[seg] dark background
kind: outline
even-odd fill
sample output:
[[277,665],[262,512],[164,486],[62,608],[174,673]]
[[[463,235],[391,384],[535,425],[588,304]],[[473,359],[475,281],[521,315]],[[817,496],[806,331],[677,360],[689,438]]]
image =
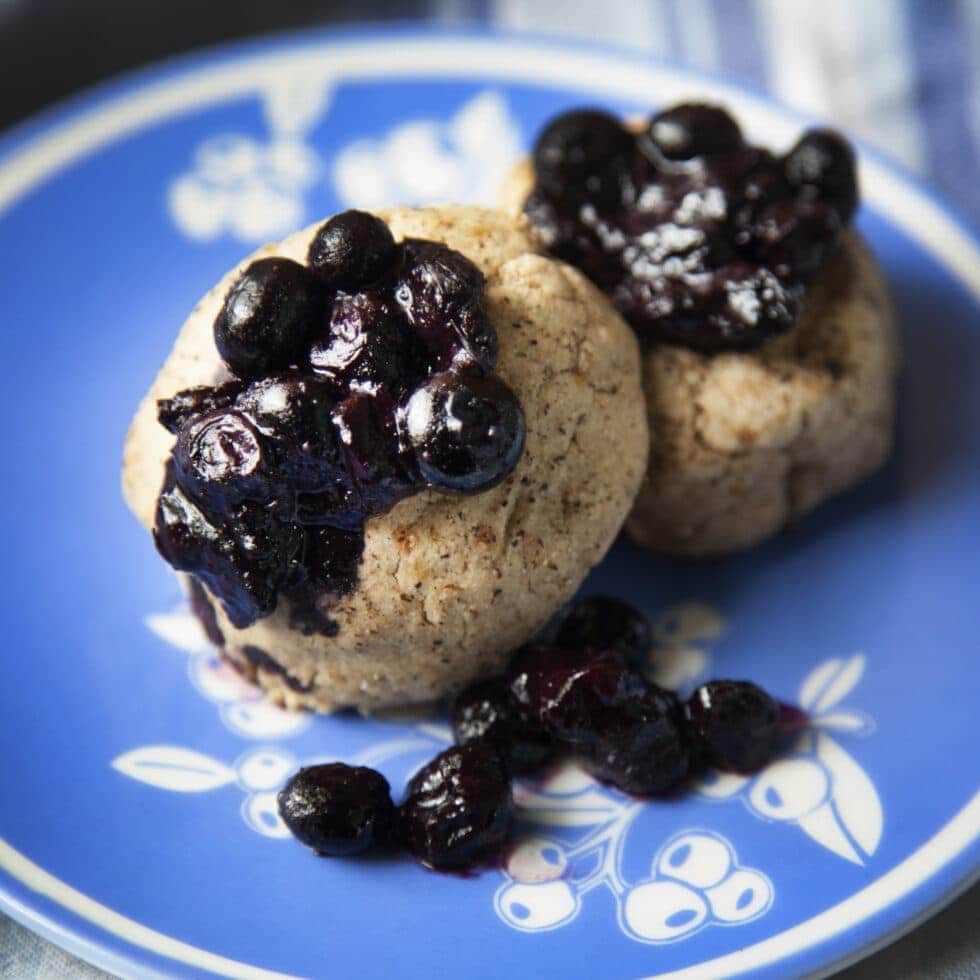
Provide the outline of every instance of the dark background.
[[220,0],[167,0],[153,3],[146,0],[0,0],[0,130],[56,101],[118,73],[163,58],[213,44],[274,31],[376,20],[408,19],[434,8],[420,1],[394,4],[380,0],[341,0],[337,3],[308,0],[243,0],[237,3]]

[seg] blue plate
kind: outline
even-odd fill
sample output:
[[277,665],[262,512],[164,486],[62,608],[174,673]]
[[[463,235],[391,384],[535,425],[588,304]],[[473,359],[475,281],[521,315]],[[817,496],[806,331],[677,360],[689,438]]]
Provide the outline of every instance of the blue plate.
[[501,179],[550,113],[586,101],[629,113],[694,93],[731,103],[756,138],[787,146],[802,120],[744,93],[615,52],[486,34],[383,31],[311,35],[228,49],[144,72],[31,123],[0,143],[0,252],[3,256],[0,523],[5,654],[0,672],[0,906],[24,923],[110,971],[144,975],[564,976],[772,977],[829,971],[890,940],[968,885],[980,864],[977,665],[980,489],[980,246],[924,191],[871,155],[862,159],[865,205],[858,221],[888,270],[903,322],[906,357],[898,448],[886,471],[791,532],[746,556],[704,564],[670,564],[619,543],[585,588],[616,592],[644,606],[657,621],[651,673],[684,689],[707,675],[749,676],[810,711],[815,723],[788,755],[754,778],[719,777],[676,802],[642,804],[595,785],[577,769],[518,787],[525,833],[507,868],[470,879],[433,875],[407,862],[319,862],[286,836],[273,807],[276,788],[297,763],[336,757],[378,766],[396,786],[448,740],[444,718],[315,718],[276,711],[221,664],[198,630],[172,577],[119,499],[119,454],[127,422],[195,299],[252,246],[345,206],[446,199],[494,201]]

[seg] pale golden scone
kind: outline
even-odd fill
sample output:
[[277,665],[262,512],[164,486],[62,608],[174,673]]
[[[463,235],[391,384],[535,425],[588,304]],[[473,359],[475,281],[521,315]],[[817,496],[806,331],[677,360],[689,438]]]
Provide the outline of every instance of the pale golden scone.
[[[282,598],[274,614],[245,629],[235,629],[215,602],[228,656],[254,675],[273,699],[286,705],[326,711],[350,705],[364,710],[431,700],[501,666],[513,649],[528,639],[575,591],[591,567],[603,557],[626,517],[645,469],[649,441],[641,391],[638,347],[630,329],[582,274],[544,256],[524,221],[468,206],[382,211],[396,239],[414,237],[443,241],[472,259],[486,275],[488,308],[501,345],[497,373],[521,398],[527,425],[526,449],[516,469],[501,485],[470,497],[426,491],[399,502],[388,514],[368,519],[358,587],[330,612],[340,627],[336,637],[308,636],[289,628],[288,601]],[[126,501],[149,530],[173,437],[156,421],[156,401],[192,384],[211,384],[224,373],[212,337],[212,322],[232,281],[247,263],[258,256],[283,255],[303,262],[315,225],[267,247],[227,274],[196,306],[131,425],[125,448],[123,484]]]
[[[647,473],[625,527],[632,538],[654,551],[700,557],[736,551],[759,543],[837,493],[861,481],[885,462],[892,446],[899,347],[894,311],[882,270],[856,231],[847,231],[826,265],[807,289],[802,316],[790,332],[756,350],[705,355],[671,344],[651,344],[642,351],[644,392],[652,441]],[[502,208],[518,215],[535,179],[529,160],[517,164],[503,188]]]

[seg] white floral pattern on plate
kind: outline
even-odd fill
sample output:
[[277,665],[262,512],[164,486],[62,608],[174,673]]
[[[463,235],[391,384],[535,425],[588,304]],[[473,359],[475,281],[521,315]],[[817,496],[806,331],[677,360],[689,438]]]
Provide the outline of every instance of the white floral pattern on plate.
[[[307,222],[306,196],[318,186],[325,171],[321,154],[311,145],[310,134],[332,101],[332,79],[315,72],[306,76],[291,74],[265,91],[262,103],[269,136],[265,141],[237,132],[219,133],[201,142],[194,151],[191,167],[172,181],[167,192],[168,209],[176,226],[193,241],[209,242],[227,234],[247,244],[258,244],[287,234]],[[413,205],[454,201],[494,206],[501,184],[522,150],[521,130],[500,93],[487,89],[467,100],[448,120],[416,119],[396,125],[381,139],[361,139],[341,148],[329,169],[333,188],[344,207],[375,209],[394,204]]]
[[194,152],[192,167],[172,181],[166,198],[171,216],[178,228],[189,238],[206,243],[227,234],[247,244],[258,244],[286,234],[305,223],[306,212],[305,195],[316,185],[322,175],[322,160],[306,138],[329,104],[332,90],[331,80],[321,74],[291,74],[267,88],[261,101],[270,136],[264,142],[238,132],[220,133],[203,141]]
[[447,121],[419,119],[407,121],[395,127],[383,139],[357,141],[344,148],[334,162],[332,175],[337,194],[346,207],[374,209],[392,205],[418,205],[452,201],[495,206],[502,183],[521,151],[521,132],[502,95],[490,89],[473,96]]

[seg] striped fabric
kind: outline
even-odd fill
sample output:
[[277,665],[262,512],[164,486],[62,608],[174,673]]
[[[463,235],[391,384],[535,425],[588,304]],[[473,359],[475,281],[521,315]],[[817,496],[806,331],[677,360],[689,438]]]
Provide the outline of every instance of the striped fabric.
[[826,119],[859,137],[928,182],[977,228],[980,222],[980,0],[644,0],[604,0],[579,4],[558,0],[529,3],[524,0],[445,0],[433,9],[437,16],[484,20],[501,27],[571,35],[648,50],[653,56],[689,68],[714,73],[770,95],[783,103]]

